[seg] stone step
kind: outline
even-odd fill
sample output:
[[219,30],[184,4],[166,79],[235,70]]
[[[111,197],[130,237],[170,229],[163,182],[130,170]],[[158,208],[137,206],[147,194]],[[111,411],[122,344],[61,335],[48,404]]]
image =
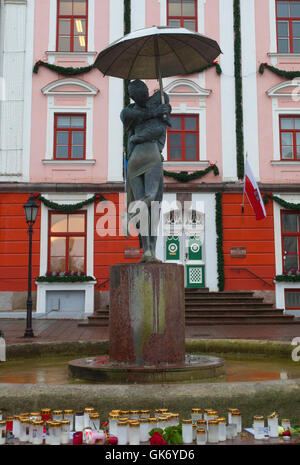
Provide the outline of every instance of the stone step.
[[204,302],[206,303],[195,302],[191,303],[189,302],[185,304],[186,310],[208,309],[212,311],[220,309],[229,310],[237,308],[239,309],[243,309],[247,310],[248,309],[252,310],[253,309],[258,311],[262,309],[274,309],[274,306],[272,304],[260,303],[255,303],[233,302],[229,302],[225,303],[221,302]]
[[260,310],[252,309],[246,309],[237,308],[233,309],[218,309],[210,310],[204,309],[190,310],[186,310],[185,315],[189,317],[190,316],[194,316],[194,317],[206,315],[212,316],[213,315],[219,316],[224,314],[225,315],[229,315],[235,316],[241,314],[245,316],[250,315],[258,316],[259,317],[265,315],[273,315],[278,316],[283,314],[283,310],[279,309],[264,309]]
[[245,316],[241,314],[237,316],[219,316],[221,317],[214,316],[208,317],[206,316],[188,319],[186,318],[185,322],[186,326],[192,326],[215,325],[229,325],[233,324],[238,325],[260,325],[293,324],[300,324],[300,321],[295,320],[292,315],[282,315],[278,317],[270,316],[261,316],[257,317],[251,316]]

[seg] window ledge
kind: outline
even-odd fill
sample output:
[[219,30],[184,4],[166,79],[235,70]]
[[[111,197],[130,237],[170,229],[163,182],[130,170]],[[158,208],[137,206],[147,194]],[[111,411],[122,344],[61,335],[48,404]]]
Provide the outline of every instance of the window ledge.
[[88,63],[89,65],[93,64],[94,60],[94,58],[97,54],[99,52],[94,51],[82,52],[67,52],[51,51],[47,51],[45,52],[49,59],[49,63],[53,65],[56,57],[73,58],[87,58]]
[[191,162],[183,161],[164,161],[163,164],[163,166],[168,166],[187,167],[191,168],[196,167],[205,166],[209,165],[209,162],[207,161],[189,161]]
[[272,52],[268,52],[267,55],[271,57],[286,58],[300,58],[300,53],[282,53]]
[[49,159],[45,159],[41,161],[43,162],[42,163],[47,165],[71,165],[69,164],[76,165],[89,165],[97,163],[95,159],[77,160],[57,160]]
[[298,161],[288,161],[276,160],[272,160],[271,163],[271,165],[278,166],[300,166],[300,160]]

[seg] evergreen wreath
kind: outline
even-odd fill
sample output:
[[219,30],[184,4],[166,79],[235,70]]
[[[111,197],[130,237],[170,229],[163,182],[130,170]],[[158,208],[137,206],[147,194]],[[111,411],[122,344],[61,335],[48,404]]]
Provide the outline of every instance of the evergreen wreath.
[[284,274],[282,275],[276,275],[274,279],[275,279],[276,282],[300,282],[300,274]]
[[203,177],[211,171],[213,171],[215,176],[219,176],[219,171],[218,167],[214,164],[207,167],[206,169],[193,172],[189,174],[190,173],[184,172],[172,172],[164,170],[163,172],[164,176],[173,178],[180,182],[184,183],[196,179]]
[[89,72],[94,69],[94,64],[84,67],[75,68],[71,67],[63,67],[52,64],[39,60],[35,63],[33,70],[33,73],[37,74],[40,66],[43,66],[61,75],[68,76],[72,76],[82,74]]
[[294,203],[288,202],[284,200],[279,197],[272,194],[266,194],[263,196],[263,200],[265,204],[268,204],[269,200],[270,199],[274,201],[284,208],[289,210],[293,210],[297,211],[300,210],[300,203]]
[[288,79],[293,79],[296,77],[300,77],[300,70],[298,71],[287,71],[277,68],[266,63],[261,63],[259,67],[259,72],[260,74],[264,74],[265,69],[267,69],[279,76]]
[[225,283],[224,264],[223,241],[223,222],[222,199],[222,193],[216,193],[215,196],[216,207],[215,213],[216,229],[217,239],[216,243],[217,253],[217,260],[218,282],[218,288],[219,292],[224,290]]
[[74,213],[74,212],[79,210],[85,206],[89,205],[97,201],[106,201],[105,197],[101,194],[95,194],[94,196],[86,200],[79,202],[75,204],[61,204],[51,201],[40,195],[35,196],[37,200],[39,200],[47,207],[51,209],[59,212],[68,213]]

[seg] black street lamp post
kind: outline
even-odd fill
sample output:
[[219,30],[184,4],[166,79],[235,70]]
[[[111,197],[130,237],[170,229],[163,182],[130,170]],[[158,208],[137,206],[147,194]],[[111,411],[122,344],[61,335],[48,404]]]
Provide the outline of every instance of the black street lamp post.
[[33,195],[31,195],[27,202],[24,206],[24,210],[27,224],[28,224],[29,244],[28,272],[28,283],[27,304],[27,308],[26,329],[23,337],[34,337],[32,326],[32,296],[31,292],[32,286],[32,244],[33,224],[35,223],[39,207],[36,203]]

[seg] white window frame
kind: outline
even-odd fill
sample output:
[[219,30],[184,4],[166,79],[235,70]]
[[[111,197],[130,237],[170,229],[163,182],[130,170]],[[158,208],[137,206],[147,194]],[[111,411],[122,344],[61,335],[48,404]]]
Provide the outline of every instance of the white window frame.
[[280,124],[279,122],[280,116],[289,115],[294,116],[292,115],[299,116],[300,114],[300,109],[294,108],[283,107],[279,107],[278,102],[278,98],[282,99],[285,98],[291,100],[293,97],[292,91],[291,93],[280,92],[285,89],[293,87],[296,91],[299,87],[295,79],[294,81],[285,81],[273,87],[267,91],[267,95],[272,98],[272,113],[273,135],[273,144],[274,150],[273,157],[272,162],[271,160],[272,165],[281,165],[290,166],[295,165],[299,166],[300,161],[287,161],[281,160],[280,153]]
[[53,64],[56,56],[68,56],[73,57],[82,56],[86,56],[90,65],[94,62],[94,58],[96,54],[95,49],[94,37],[95,25],[95,0],[88,0],[88,47],[87,52],[57,52],[56,49],[57,23],[57,0],[50,0],[49,28],[49,36],[48,49],[47,54],[49,59],[49,63]]
[[[44,159],[44,163],[61,164],[88,164],[95,163],[93,152],[93,120],[94,96],[98,94],[98,90],[95,86],[78,79],[62,79],[53,82],[44,87],[42,91],[47,97],[47,125],[46,148],[46,153]],[[53,160],[54,142],[54,115],[60,113],[82,113],[86,115],[86,155],[85,160]],[[86,97],[87,102],[86,105],[68,105],[55,105],[55,96],[64,97]],[[66,92],[59,91],[60,87],[69,85],[78,86],[78,92],[64,91]]]
[[[176,79],[166,86],[164,90],[169,96],[170,98],[178,96],[183,96],[187,97],[187,102],[189,97],[194,98],[199,98],[199,106],[195,107],[190,107],[185,103],[181,103],[178,107],[172,106],[172,115],[181,114],[186,114],[188,115],[193,114],[198,115],[199,121],[199,160],[195,161],[168,161],[167,157],[168,149],[168,142],[166,137],[166,143],[162,153],[165,162],[164,163],[165,166],[190,166],[188,167],[206,165],[208,164],[207,155],[207,148],[206,125],[206,99],[211,93],[211,91],[204,89],[194,82],[187,79]],[[178,86],[182,86],[183,85],[190,88],[190,92],[172,92],[172,90]]]

